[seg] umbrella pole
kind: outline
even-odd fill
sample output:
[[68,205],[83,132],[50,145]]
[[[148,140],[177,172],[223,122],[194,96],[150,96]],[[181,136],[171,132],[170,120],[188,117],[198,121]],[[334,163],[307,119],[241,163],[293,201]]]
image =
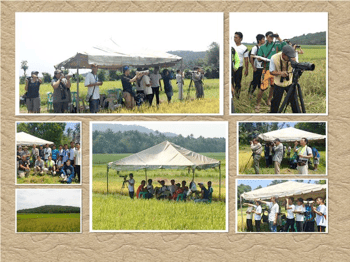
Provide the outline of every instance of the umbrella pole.
[[77,68],[77,94],[76,103],[77,113],[79,113],[79,68]]
[[108,178],[109,170],[108,163],[107,165],[107,195],[108,193]]
[[243,229],[244,223],[243,217],[242,204],[242,198],[240,195],[240,201],[241,213],[242,225],[241,229],[242,227],[242,233],[244,231],[244,227]]
[[221,191],[221,161],[219,164],[219,199],[220,201]]

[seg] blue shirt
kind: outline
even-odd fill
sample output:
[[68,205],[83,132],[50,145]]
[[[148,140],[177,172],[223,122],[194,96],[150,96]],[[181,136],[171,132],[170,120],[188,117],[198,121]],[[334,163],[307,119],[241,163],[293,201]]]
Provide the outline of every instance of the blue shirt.
[[207,189],[203,186],[201,189],[201,191],[204,191],[203,199],[209,199],[209,193]]
[[320,155],[317,149],[313,147],[312,149],[313,157],[321,158],[320,157]]
[[59,150],[55,149],[53,150],[52,151],[52,160],[57,160],[58,154],[59,154]]
[[65,162],[68,160],[68,151],[70,150],[65,150],[65,148],[62,152],[62,161]]

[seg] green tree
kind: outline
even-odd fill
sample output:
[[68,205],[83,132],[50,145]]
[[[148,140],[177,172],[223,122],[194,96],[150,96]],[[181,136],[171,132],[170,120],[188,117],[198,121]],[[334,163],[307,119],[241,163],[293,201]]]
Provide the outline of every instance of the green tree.
[[21,70],[22,68],[24,72],[24,76],[26,76],[26,72],[28,68],[28,62],[26,61],[21,61]]
[[62,144],[64,132],[66,124],[67,123],[26,123],[22,122],[17,124],[17,132],[22,132],[22,131],[45,140],[53,141],[56,145]]
[[310,132],[316,133],[318,134],[325,135],[326,133],[326,123],[324,122],[300,122],[294,125],[295,128]]
[[260,184],[259,186],[257,186],[254,190],[260,189],[263,188]]
[[107,80],[106,75],[106,71],[102,69],[99,69],[97,75],[98,75],[98,79],[101,81],[103,81]]
[[206,53],[206,56],[207,64],[210,65],[215,68],[219,68],[219,44],[215,42],[212,42],[209,47],[209,48]]
[[43,77],[43,82],[46,83],[51,83],[52,78],[50,74],[45,72],[42,73]]

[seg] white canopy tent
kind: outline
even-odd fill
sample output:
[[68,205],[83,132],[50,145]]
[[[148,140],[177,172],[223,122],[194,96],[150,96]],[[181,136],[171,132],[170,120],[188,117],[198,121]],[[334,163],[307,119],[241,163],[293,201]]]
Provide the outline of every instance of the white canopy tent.
[[183,61],[182,57],[163,52],[155,51],[144,48],[136,51],[120,47],[112,38],[103,42],[103,44],[91,47],[87,50],[79,52],[75,55],[53,66],[57,69],[65,68],[66,69],[77,69],[77,110],[79,110],[78,104],[79,100],[79,69],[90,69],[92,64],[97,64],[100,69],[116,70],[120,69],[124,66],[143,67],[153,67],[157,66],[162,67],[170,67],[175,65],[180,62],[182,63]]
[[[265,200],[269,200],[271,197],[276,196],[283,199],[283,198],[294,197],[294,199],[301,198],[305,199],[310,198],[314,199],[318,197],[326,198],[326,194],[327,184],[311,184],[292,181],[288,181],[278,184],[269,186],[251,191],[250,192],[246,192],[240,195],[240,201],[242,221],[243,223],[242,199],[248,200],[252,201],[258,199]],[[242,222],[242,226],[244,225]]]
[[305,138],[309,140],[309,141],[322,140],[326,138],[326,136],[315,133],[305,131],[291,127],[281,129],[264,133],[258,135],[259,138],[265,141],[274,141],[274,139],[278,138],[282,142],[293,142],[297,140],[302,140],[300,139]]
[[108,175],[109,169],[120,171],[145,170],[146,182],[147,180],[147,170],[166,169],[192,169],[193,173],[193,180],[195,173],[195,169],[199,170],[219,167],[219,194],[221,189],[221,173],[220,168],[221,162],[189,150],[168,141],[165,141],[161,143],[135,154],[129,156],[120,160],[113,162],[107,163],[107,193],[108,191]]
[[16,141],[17,145],[32,145],[36,144],[37,145],[54,144],[53,142],[42,139],[29,134],[24,132],[20,132],[16,134]]

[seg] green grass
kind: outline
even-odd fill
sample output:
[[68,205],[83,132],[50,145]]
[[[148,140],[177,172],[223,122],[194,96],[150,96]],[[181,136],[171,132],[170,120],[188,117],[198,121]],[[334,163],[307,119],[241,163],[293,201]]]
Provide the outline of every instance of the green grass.
[[[249,146],[239,146],[239,174],[255,174],[253,166],[253,160],[252,157],[245,171],[245,167],[249,160],[252,152]],[[309,174],[326,175],[326,151],[319,151],[320,155],[320,163],[318,166],[318,170],[314,171],[310,169],[308,171]],[[284,158],[280,166],[280,173],[283,174],[290,175],[294,174],[298,174],[297,170],[289,168],[288,159]],[[265,159],[263,151],[262,156],[260,160],[260,174],[273,174],[275,173],[273,164],[270,168],[265,168]],[[286,153],[285,156],[286,157]]]
[[[124,108],[116,111],[105,110],[101,110],[100,113],[158,113],[156,114],[165,113],[219,113],[219,79],[206,79],[204,82],[205,99],[195,99],[195,88],[191,87],[190,99],[181,101],[178,100],[178,87],[175,80],[172,80],[173,92],[172,103],[168,104],[166,95],[163,89],[160,93],[160,105],[158,109],[156,106],[155,98],[154,97],[153,107],[148,107],[145,103],[139,110],[136,106],[132,111]],[[48,113],[47,108],[47,92],[54,92],[51,84],[46,83],[41,85],[40,89],[41,105],[41,113]],[[111,89],[122,88],[121,81],[106,81],[100,88],[100,94],[108,94],[107,91]],[[85,99],[87,92],[87,88],[84,87],[84,83],[80,83],[79,86],[80,97]],[[190,80],[186,79],[183,90],[183,95],[186,99]],[[20,113],[27,113],[27,109],[26,106],[20,106]],[[72,82],[71,91],[73,92],[77,90],[77,84]],[[24,83],[20,87],[20,96],[24,94]]]
[[[109,173],[109,195],[106,194],[107,189],[106,174],[107,169],[106,164],[111,161],[115,161],[131,155],[129,154],[93,154],[93,230],[214,230],[225,230],[225,223],[226,207],[224,202],[226,194],[226,184],[225,153],[202,153],[203,155],[220,160],[222,164],[221,169],[222,176],[220,201],[216,201],[219,199],[219,177],[218,168],[198,171],[195,172],[195,182],[203,182],[212,181],[213,193],[213,200],[211,204],[196,204],[192,201],[186,202],[163,201],[154,199],[148,200],[130,199],[126,187],[120,194],[123,181],[119,176],[126,175],[133,172],[136,183],[135,188],[140,185],[141,180],[145,180],[145,171],[134,171],[117,172],[111,169]],[[192,178],[192,173],[185,170],[161,170],[147,171],[147,177],[153,179],[154,187],[159,186],[156,180],[165,179],[168,185],[170,180],[175,179],[176,183],[186,180],[188,186]]]
[[[48,175],[47,174],[41,175],[35,175],[33,171],[31,171],[28,177],[20,178],[17,177],[17,184],[61,184],[60,178],[61,177],[56,174],[56,176]],[[72,184],[79,184],[75,181],[72,181],[71,185]]]
[[95,230],[225,230],[226,224],[226,208],[224,202],[212,202],[211,204],[188,202],[183,202],[163,201],[152,199],[148,200],[142,199],[136,199],[132,200],[128,197],[119,195],[106,195],[93,193],[93,202],[92,229]]
[[80,232],[80,213],[51,214],[22,214],[18,213],[17,216],[17,232]]
[[[313,71],[307,71],[303,73],[299,80],[302,90],[306,109],[306,113],[326,113],[326,61],[326,46],[301,46],[305,53],[306,54],[299,55],[299,62],[310,62],[316,64],[316,69]],[[258,91],[256,90],[251,100],[248,95],[248,90],[253,74],[252,66],[249,64],[249,73],[246,78],[243,71],[241,94],[239,99],[234,98],[235,109],[236,113],[255,113],[254,109],[256,104]],[[261,113],[266,113],[270,111],[270,107],[265,104],[268,98],[269,90],[268,88],[263,94],[261,105]],[[292,113],[290,105],[285,112]],[[248,46],[248,49],[251,50],[252,46]]]

